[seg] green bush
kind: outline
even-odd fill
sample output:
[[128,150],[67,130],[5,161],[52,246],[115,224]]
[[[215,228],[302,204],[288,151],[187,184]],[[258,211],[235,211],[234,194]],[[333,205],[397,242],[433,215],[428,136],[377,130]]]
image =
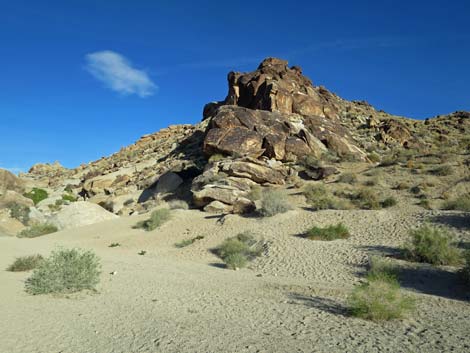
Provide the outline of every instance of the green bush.
[[426,225],[410,231],[411,241],[405,245],[404,252],[405,257],[414,261],[429,263],[435,265],[455,265],[461,263],[461,255],[458,249],[451,245],[451,236],[448,231]]
[[228,268],[232,269],[244,267],[248,262],[256,257],[261,255],[262,249],[251,233],[245,232],[246,233],[241,233],[234,237],[226,239],[215,251],[218,256],[225,262]]
[[466,195],[461,195],[459,196],[455,199],[446,201],[443,206],[444,209],[449,210],[457,210],[466,212],[470,212],[470,194],[464,194]]
[[380,162],[381,158],[380,159],[380,155],[375,152],[372,152],[368,154],[368,157],[371,162],[376,163]]
[[344,239],[349,237],[350,235],[349,231],[345,225],[339,222],[338,224],[325,227],[318,227],[314,226],[307,231],[306,236],[308,239],[315,240],[322,240],[329,241],[339,239]]
[[94,289],[99,282],[100,268],[101,268],[99,259],[93,252],[76,249],[54,251],[47,259],[43,260],[26,281],[26,291],[32,295],[52,293],[72,293],[87,289]]
[[44,235],[56,232],[58,231],[58,229],[55,225],[47,223],[42,223],[44,224],[35,224],[25,229],[18,234],[17,237],[22,238],[33,238]]
[[355,174],[351,173],[344,173],[339,176],[338,181],[342,183],[355,184],[357,181],[357,177]]
[[42,261],[44,260],[42,256],[40,255],[32,255],[28,256],[25,256],[16,258],[14,262],[7,268],[7,271],[16,272],[30,271],[31,270],[39,266]]
[[414,309],[415,304],[413,299],[402,294],[400,287],[396,279],[392,277],[382,276],[373,279],[356,287],[349,298],[349,309],[351,314],[356,317],[374,321],[382,321],[403,318],[408,313]]
[[7,207],[10,212],[10,216],[16,219],[22,223],[22,224],[26,224],[29,222],[30,218],[29,217],[30,209],[28,206],[17,204],[19,203],[14,202],[7,205]]
[[73,202],[77,201],[77,197],[71,194],[63,194],[62,196],[62,200],[65,201]]
[[381,257],[374,256],[369,259],[369,268],[367,274],[367,279],[370,281],[381,279],[385,280],[392,279],[397,279],[399,272],[396,266],[392,265],[389,261],[384,261]]
[[287,196],[285,193],[279,190],[265,190],[262,195],[261,204],[260,214],[266,217],[270,217],[280,213],[284,213],[292,209]]
[[49,196],[48,195],[47,191],[39,188],[34,188],[29,192],[22,195],[33,200],[34,205],[38,204],[41,201],[47,198]]
[[164,223],[170,219],[171,215],[170,210],[166,208],[163,208],[152,212],[150,218],[146,220],[140,222],[135,225],[135,228],[142,228],[146,230],[147,231],[151,231],[162,225]]

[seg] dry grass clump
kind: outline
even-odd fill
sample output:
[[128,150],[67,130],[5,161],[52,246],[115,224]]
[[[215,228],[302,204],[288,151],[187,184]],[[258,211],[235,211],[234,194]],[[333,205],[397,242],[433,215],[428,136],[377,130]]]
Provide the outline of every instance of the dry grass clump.
[[52,293],[72,293],[87,289],[94,289],[99,282],[100,268],[101,268],[99,259],[93,252],[76,249],[63,249],[54,252],[47,258],[40,262],[39,266],[33,272],[30,278],[27,279],[25,287],[27,292],[34,295]]
[[166,208],[162,208],[152,212],[150,218],[146,220],[137,223],[134,227],[135,228],[141,228],[146,230],[147,231],[151,231],[162,225],[164,223],[170,219],[171,215],[170,210]]
[[245,267],[248,262],[261,255],[262,251],[261,247],[253,235],[249,232],[245,232],[237,235],[237,236],[226,239],[215,251],[218,256],[223,260],[229,269],[236,269]]
[[454,172],[453,168],[451,166],[447,165],[443,165],[436,168],[430,170],[429,172],[434,175],[441,176],[448,176],[453,174]]
[[319,240],[330,241],[338,239],[344,239],[349,237],[350,235],[349,231],[345,225],[341,223],[334,225],[330,225],[326,227],[317,227],[315,226],[311,228],[306,232],[305,237],[312,240]]
[[376,210],[383,208],[387,208],[395,205],[398,203],[394,197],[386,197],[384,200],[375,190],[367,188],[363,188],[353,195],[352,194],[352,199],[354,204],[361,209]]
[[200,240],[204,239],[204,236],[196,236],[196,237],[189,239],[182,240],[181,242],[175,243],[175,247],[179,248],[183,248],[188,246],[194,243],[198,240]]
[[291,206],[287,196],[283,191],[279,190],[265,190],[262,195],[261,203],[261,207],[259,211],[261,215],[265,217],[269,217],[273,216],[277,214],[284,213],[292,209],[292,206]]
[[443,206],[443,209],[450,210],[457,210],[466,212],[470,212],[470,194],[464,194],[466,195],[461,195],[454,199],[446,201]]
[[342,200],[335,197],[322,185],[309,185],[303,189],[303,194],[305,197],[307,202],[314,210],[337,209],[351,209],[350,203],[345,200]]
[[41,255],[37,254],[38,255],[33,255],[20,257],[16,258],[14,262],[7,268],[7,271],[16,272],[30,271],[30,270],[34,269],[39,266],[39,265],[44,259]]
[[369,153],[367,157],[368,157],[368,158],[371,162],[376,163],[380,162],[380,159],[381,161],[380,155],[375,152],[370,152],[372,153]]
[[42,223],[44,224],[35,224],[25,229],[19,233],[18,233],[17,237],[20,238],[33,238],[48,234],[53,233],[58,231],[58,229],[55,225],[47,223]]
[[459,250],[451,244],[451,235],[448,231],[427,225],[425,225],[410,231],[411,241],[407,244],[406,244],[403,250],[405,258],[409,259],[413,261],[429,263],[433,265],[458,265],[461,261],[461,255]]

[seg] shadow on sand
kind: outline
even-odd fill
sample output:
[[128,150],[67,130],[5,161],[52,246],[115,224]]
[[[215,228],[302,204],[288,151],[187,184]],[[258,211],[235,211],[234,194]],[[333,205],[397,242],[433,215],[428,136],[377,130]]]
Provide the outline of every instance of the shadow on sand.
[[348,316],[348,308],[340,302],[328,298],[322,297],[311,297],[296,293],[289,294],[289,298],[298,302],[300,302],[295,304],[300,304],[320,310],[326,312],[336,315],[343,316]]

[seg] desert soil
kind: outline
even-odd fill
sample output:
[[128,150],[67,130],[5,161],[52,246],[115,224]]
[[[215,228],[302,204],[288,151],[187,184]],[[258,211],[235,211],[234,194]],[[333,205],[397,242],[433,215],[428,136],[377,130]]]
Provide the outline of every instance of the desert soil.
[[[222,218],[194,210],[172,210],[172,219],[155,231],[147,232],[131,227],[146,215],[127,217],[32,239],[0,237],[0,353],[161,352],[418,352],[470,352],[470,304],[454,268],[434,268],[393,259],[402,269],[401,282],[405,292],[417,299],[417,310],[411,317],[398,321],[375,323],[348,316],[346,305],[347,297],[353,286],[361,283],[369,255],[393,256],[407,239],[408,230],[428,220],[450,228],[464,245],[470,243],[469,217],[457,212],[428,211],[401,203],[391,209],[375,211],[313,211],[300,207],[275,217],[260,219],[228,215]],[[24,292],[24,281],[31,273],[12,273],[4,270],[16,257],[38,253],[45,255],[57,247],[93,249],[102,260],[103,270],[97,292],[60,296],[45,295],[32,296]],[[221,260],[210,251],[224,239],[246,230],[254,231],[265,243],[264,254],[244,269],[235,271],[225,269]],[[341,221],[347,225],[353,235],[348,239],[329,242],[311,241],[297,236],[313,225],[327,225]],[[200,235],[205,237],[184,248],[175,248],[174,243]],[[109,248],[110,243],[120,243],[121,247]]]

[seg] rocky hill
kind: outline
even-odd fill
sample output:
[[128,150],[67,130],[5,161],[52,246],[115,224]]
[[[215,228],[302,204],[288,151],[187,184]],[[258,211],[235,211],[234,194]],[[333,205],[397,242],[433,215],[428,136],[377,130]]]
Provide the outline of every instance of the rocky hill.
[[346,101],[321,86],[314,86],[298,66],[289,67],[286,61],[270,57],[263,61],[255,71],[247,73],[232,72],[228,74],[228,94],[223,101],[208,103],[204,108],[202,121],[195,125],[175,125],[145,136],[133,144],[112,155],[74,169],[66,169],[58,164],[34,166],[17,180],[8,174],[1,174],[2,194],[8,189],[19,194],[18,185],[28,190],[34,187],[47,189],[49,198],[35,206],[47,217],[59,210],[64,195],[98,204],[114,214],[127,215],[146,211],[162,200],[184,199],[194,206],[213,212],[249,213],[257,207],[248,195],[255,185],[300,185],[299,180],[332,180],[347,163],[361,163],[371,168],[388,159],[398,160],[403,157],[414,160],[420,157],[457,153],[468,157],[470,129],[470,112],[458,112],[421,121],[394,116],[375,109],[365,101]]

